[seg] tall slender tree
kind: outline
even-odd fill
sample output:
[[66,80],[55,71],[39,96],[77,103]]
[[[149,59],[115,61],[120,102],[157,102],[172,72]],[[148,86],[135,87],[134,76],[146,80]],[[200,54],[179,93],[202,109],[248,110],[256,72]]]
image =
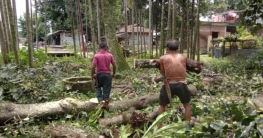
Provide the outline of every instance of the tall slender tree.
[[12,8],[13,6],[13,12],[14,16],[12,17],[14,17],[15,31],[17,37],[16,44],[17,49],[19,49],[19,40],[18,29],[17,16],[16,4],[16,0],[12,0],[12,6],[13,4]]
[[171,39],[171,30],[172,32],[171,27],[171,19],[172,21],[171,14],[171,8],[172,4],[171,6],[172,0],[168,0],[168,13],[167,20],[168,18],[167,25],[167,34],[166,39]]
[[7,6],[8,7],[6,3],[6,0],[2,0],[3,2],[3,7],[1,9],[3,8],[4,9],[3,12],[4,15],[3,20],[5,24],[5,29],[4,27],[5,31],[7,40],[7,46],[8,44],[7,49],[8,51],[7,52],[13,51],[12,46],[12,38],[11,33],[10,29],[11,31],[9,24],[10,26],[10,21],[8,17],[9,17],[8,12]]
[[[47,0],[44,1],[44,7],[45,13],[44,17],[45,15],[45,39],[44,37],[45,45],[45,52],[47,55]],[[76,53],[75,52],[75,54],[76,54]]]
[[[1,47],[2,61],[4,65],[5,63],[5,66],[8,62],[8,58],[6,50],[6,42],[4,41],[6,41],[3,28],[3,23],[0,19],[0,41]],[[1,7],[1,3],[0,1],[0,5]]]
[[84,37],[83,27],[82,18],[81,9],[80,4],[80,0],[78,0],[78,7],[79,21],[79,33],[80,33],[79,37],[81,37],[81,44],[80,44],[82,48],[83,52],[84,59],[86,56],[85,50]]
[[71,0],[71,7],[70,5],[71,11],[70,9],[71,15],[71,30],[73,39],[73,43],[74,51],[75,59],[77,59],[77,51],[76,43],[76,39],[75,35],[76,37],[75,28],[74,17],[75,7],[74,9],[75,5],[74,7],[75,3],[74,0]]
[[128,34],[127,30],[128,24],[128,19],[127,15],[128,17],[127,12],[127,0],[124,0],[124,12],[125,26],[125,47],[129,46],[128,45]]
[[182,9],[181,13],[182,11],[181,18],[181,23],[180,38],[180,53],[183,53],[184,47],[183,43],[184,45],[184,41],[185,31],[184,33],[185,25],[185,15],[186,1],[184,0],[182,2]]
[[95,48],[96,42],[95,44],[96,39],[94,27],[95,26],[94,23],[94,19],[92,11],[92,5],[91,0],[87,1],[90,3],[88,3],[89,7],[89,18],[91,30],[92,42],[93,50],[93,54],[97,53],[96,52]]
[[200,4],[199,6],[200,0],[197,0],[197,6],[196,19],[194,32],[193,49],[192,53],[193,57],[192,55],[193,58],[191,59],[195,60],[196,50],[198,46],[199,48],[199,46],[196,42],[198,38],[197,39],[198,33],[197,35],[198,31],[199,26],[198,28],[199,20],[199,14],[200,8],[199,10],[200,6],[199,8]]
[[[1,18],[1,23],[0,21],[1,29],[1,37],[0,35],[1,39],[1,49],[5,50],[5,52],[2,51],[1,53],[3,54],[1,55],[6,54],[8,53],[8,38],[6,37],[8,37],[5,27],[6,29],[6,22],[4,12],[5,8],[0,8]],[[6,57],[6,59],[2,61],[4,61],[4,65],[6,63],[7,65],[7,58],[8,60],[7,56],[3,56],[3,58]],[[4,2],[0,0],[0,7],[4,7],[3,3]]]
[[[134,52],[135,54],[135,50],[134,37],[134,26],[135,28],[134,23],[135,14],[134,16],[135,12],[134,13],[135,9],[135,4],[134,0],[132,0],[132,45],[133,51],[133,55],[135,55]],[[133,56],[133,57],[134,57],[135,56]]]
[[29,0],[26,0],[26,11],[27,27],[27,32],[28,48],[28,53],[29,59],[28,57],[29,62],[27,63],[29,63],[29,67],[33,67],[33,55],[32,40],[32,30],[30,13],[29,4]]
[[96,0],[96,4],[97,16],[97,20],[98,34],[98,42],[101,42],[101,39],[100,41],[101,37],[101,28],[100,21],[101,23],[100,18],[100,0]]
[[87,57],[87,61],[89,61],[89,57],[88,54],[89,50],[88,39],[88,7],[87,0],[85,0],[85,15],[84,13],[85,17],[86,28],[85,32],[86,30],[85,35],[86,33],[85,37],[86,41],[85,47],[86,46]]
[[35,0],[35,32],[36,42],[35,40],[36,44],[36,48],[38,49],[39,48],[38,43],[38,15],[37,17],[38,13],[38,5],[37,0]]
[[200,21],[199,16],[200,18],[200,0],[197,0],[197,17],[196,21],[197,19],[196,24],[197,24],[196,31],[197,46],[197,53],[196,51],[197,55],[197,61],[200,61]]
[[187,31],[186,32],[186,36],[187,38],[186,39],[186,43],[187,55],[188,59],[190,57],[189,54],[190,54],[189,51],[189,32],[190,34],[189,29],[190,28],[189,25],[190,25],[189,22],[189,4],[190,4],[189,0],[187,0],[186,5],[187,3],[186,9],[187,7],[186,12],[187,12],[186,15],[187,18],[186,21],[187,30],[186,28]]
[[120,23],[122,22],[118,20],[118,15],[119,17],[121,13],[118,12],[118,10],[116,10],[120,4],[118,0],[111,0],[109,1],[103,0],[101,1],[102,17],[103,17],[102,19],[104,23],[104,24],[106,39],[110,48],[110,50],[115,58],[117,67],[117,70],[122,71],[129,69],[131,69],[130,68],[123,55],[119,44],[118,43],[116,35],[116,26],[119,26],[119,22]]
[[161,36],[160,40],[161,38],[160,43],[160,56],[164,54],[164,42],[165,44],[164,40],[165,41],[164,26],[164,13],[165,11],[164,10],[165,0],[162,0],[162,5],[161,20]]
[[16,65],[19,66],[19,59],[17,47],[17,38],[18,36],[16,34],[15,29],[16,31],[15,26],[14,15],[13,10],[11,6],[11,0],[7,0],[8,11],[9,15],[10,24],[11,34],[12,38],[11,36],[12,43],[12,47],[15,58]]
[[190,35],[190,59],[193,59],[193,53],[192,55],[193,51],[194,43],[193,39],[194,31],[193,26],[194,28],[194,6],[195,0],[192,0],[191,13],[191,20],[190,24],[191,22],[190,27],[191,32]]
[[149,45],[150,51],[149,49],[150,57],[151,58],[153,58],[153,47],[152,40],[153,42],[152,33],[152,0],[149,0]]
[[173,0],[173,5],[172,3],[173,7],[173,11],[172,24],[172,38],[175,39],[176,37],[176,20],[177,16],[176,5],[176,0]]

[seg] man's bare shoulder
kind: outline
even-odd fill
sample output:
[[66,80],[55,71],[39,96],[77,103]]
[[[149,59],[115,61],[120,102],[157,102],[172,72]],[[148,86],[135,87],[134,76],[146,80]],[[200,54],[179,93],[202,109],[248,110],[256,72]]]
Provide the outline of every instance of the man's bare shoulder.
[[168,57],[168,54],[164,54],[166,55],[163,55],[159,58],[160,60],[165,59]]

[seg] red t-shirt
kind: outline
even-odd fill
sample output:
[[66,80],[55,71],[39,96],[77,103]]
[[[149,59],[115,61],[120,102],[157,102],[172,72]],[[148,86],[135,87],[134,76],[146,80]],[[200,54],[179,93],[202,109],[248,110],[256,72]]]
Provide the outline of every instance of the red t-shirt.
[[113,64],[115,61],[111,53],[108,53],[108,52],[104,50],[100,50],[99,52],[94,55],[93,62],[91,63],[96,64],[97,70],[97,74],[104,72],[105,73],[110,73],[110,64]]

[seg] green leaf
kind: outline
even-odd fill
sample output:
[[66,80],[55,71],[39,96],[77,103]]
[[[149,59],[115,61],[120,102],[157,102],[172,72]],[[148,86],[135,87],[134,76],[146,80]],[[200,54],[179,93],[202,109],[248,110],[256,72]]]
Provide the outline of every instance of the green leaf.
[[263,136],[263,129],[262,129],[258,127],[257,128],[257,129],[262,136]]
[[220,130],[221,129],[220,125],[219,125],[216,123],[212,123],[211,122],[210,127],[216,130]]
[[168,112],[169,111],[167,111],[158,116],[156,119],[148,129],[145,133],[143,137],[143,138],[147,136],[151,129],[152,131],[153,127],[157,126],[162,120],[170,116],[171,116],[174,111],[172,110]]
[[72,118],[72,115],[67,115],[66,118],[68,119]]
[[242,132],[241,136],[239,137],[244,137],[249,136],[249,133],[252,128],[255,124],[255,122],[250,122],[250,124],[246,127],[245,128]]
[[1,86],[0,88],[0,96],[2,96],[3,92],[3,88]]

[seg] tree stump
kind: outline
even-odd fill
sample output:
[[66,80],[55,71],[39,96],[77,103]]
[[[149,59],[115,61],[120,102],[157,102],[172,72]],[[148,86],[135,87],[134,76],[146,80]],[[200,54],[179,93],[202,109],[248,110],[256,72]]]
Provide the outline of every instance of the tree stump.
[[84,93],[86,93],[90,91],[95,91],[94,84],[90,77],[85,76],[83,77],[74,77],[63,79],[62,82],[63,90],[66,91],[76,91]]

